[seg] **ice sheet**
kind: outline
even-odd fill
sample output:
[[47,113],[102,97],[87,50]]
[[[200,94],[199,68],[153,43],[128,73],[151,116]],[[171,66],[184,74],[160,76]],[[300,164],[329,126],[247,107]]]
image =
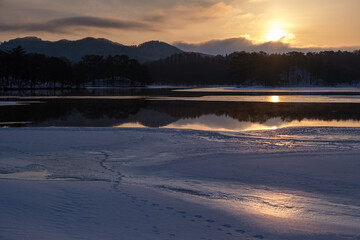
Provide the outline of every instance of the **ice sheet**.
[[305,127],[263,131],[235,132],[219,132],[165,129],[64,128],[43,128],[1,129],[0,134],[0,178],[8,178],[0,181],[1,194],[0,199],[0,239],[19,239],[28,234],[38,239],[224,239],[358,239],[360,235],[359,221],[360,217],[360,151],[360,128],[317,128]]

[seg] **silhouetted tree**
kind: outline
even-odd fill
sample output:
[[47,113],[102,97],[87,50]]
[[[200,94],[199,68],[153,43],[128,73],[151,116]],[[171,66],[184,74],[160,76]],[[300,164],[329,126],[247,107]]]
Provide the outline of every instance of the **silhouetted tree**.
[[19,46],[8,52],[0,51],[0,88],[30,88],[43,87],[50,88],[79,87],[85,84],[101,79],[110,82],[116,80],[126,80],[129,84],[136,85],[144,85],[149,82],[150,77],[145,66],[132,59],[124,55],[120,56],[110,56],[106,58],[96,55],[85,55],[80,62],[72,65],[67,59],[54,57],[50,57],[40,54],[26,54],[23,47]]

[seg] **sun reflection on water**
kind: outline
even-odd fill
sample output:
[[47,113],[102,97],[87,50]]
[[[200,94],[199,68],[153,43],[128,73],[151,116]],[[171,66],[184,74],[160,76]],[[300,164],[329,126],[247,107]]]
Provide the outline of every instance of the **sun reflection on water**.
[[269,98],[269,102],[276,103],[280,102],[280,97],[278,96],[270,96]]

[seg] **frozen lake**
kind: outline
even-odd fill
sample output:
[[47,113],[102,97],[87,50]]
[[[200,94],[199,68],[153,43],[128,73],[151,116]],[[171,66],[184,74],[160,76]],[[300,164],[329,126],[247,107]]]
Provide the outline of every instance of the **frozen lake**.
[[8,92],[0,98],[0,167],[0,239],[185,239],[240,239],[355,240],[360,239],[360,123],[359,92],[355,89],[331,89],[311,90],[277,89],[238,90],[233,88],[209,89],[177,89],[160,88],[138,89],[89,89],[85,91],[47,92]]
[[250,131],[241,133],[163,129],[66,128],[13,128],[1,130],[0,149],[0,237],[4,239],[23,239],[30,236],[40,239],[216,239],[355,239],[360,238],[360,176],[358,172],[360,165],[360,153],[359,128],[313,128],[304,127],[273,130]]

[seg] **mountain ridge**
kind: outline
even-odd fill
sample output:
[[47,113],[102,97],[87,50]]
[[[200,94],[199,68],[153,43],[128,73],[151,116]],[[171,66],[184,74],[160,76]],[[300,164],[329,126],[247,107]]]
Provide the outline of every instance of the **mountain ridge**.
[[64,57],[73,62],[77,62],[85,55],[91,54],[104,56],[113,55],[126,55],[139,61],[140,62],[148,62],[161,59],[177,53],[182,53],[183,51],[176,47],[164,42],[152,40],[138,45],[127,46],[120,43],[114,42],[104,38],[98,38],[88,37],[77,40],[69,40],[63,39],[56,41],[43,40],[40,38],[33,36],[26,36],[28,37],[17,38],[6,41],[0,44],[0,50],[8,51],[21,45],[27,53],[37,53],[57,57]]

